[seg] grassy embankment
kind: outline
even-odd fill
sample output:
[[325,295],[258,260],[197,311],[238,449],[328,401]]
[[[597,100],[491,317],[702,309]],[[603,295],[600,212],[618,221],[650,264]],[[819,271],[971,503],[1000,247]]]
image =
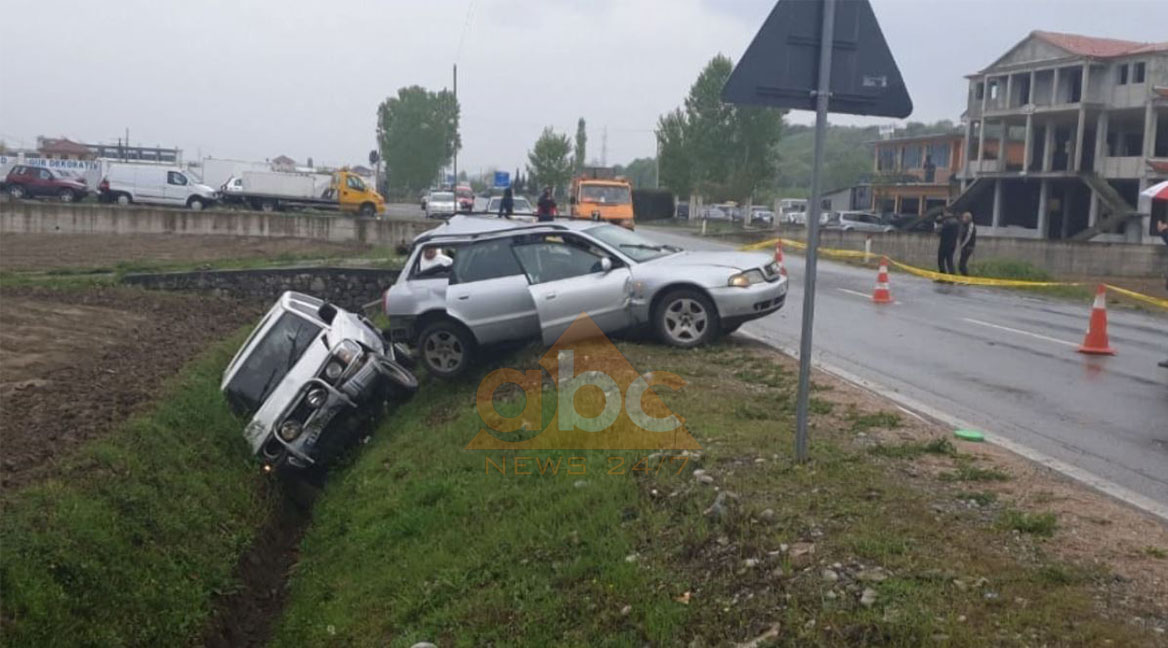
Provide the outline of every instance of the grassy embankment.
[[[703,446],[699,458],[640,462],[647,452],[471,452],[463,449],[481,425],[472,404],[478,381],[490,367],[452,385],[425,380],[418,396],[380,429],[350,467],[327,486],[304,541],[274,645],[409,645],[422,640],[447,645],[718,645],[749,640],[777,627],[773,642],[782,645],[1088,645],[1141,643],[1149,637],[1125,622],[1131,613],[1101,609],[1096,587],[1109,581],[1102,568],[1065,564],[1043,548],[1060,534],[1058,518],[1043,510],[1022,511],[998,485],[1012,476],[942,440],[873,445],[881,428],[903,425],[898,414],[857,408],[828,386],[817,387],[810,464],[791,462],[794,374],[770,352],[727,341],[707,349],[686,352],[628,342],[618,346],[638,370],[673,371],[690,382],[682,391],[661,394]],[[495,363],[523,369],[535,366],[535,352],[529,350]],[[522,396],[496,397],[501,410],[519,411]],[[940,472],[929,480],[924,464]]]
[[241,332],[202,355],[162,388],[158,405],[125,423],[108,436],[84,446],[45,481],[3,495],[0,522],[0,588],[3,592],[3,643],[14,646],[49,645],[179,645],[196,642],[208,620],[214,597],[235,587],[234,573],[237,561],[258,530],[275,512],[274,492],[266,488],[240,433],[242,424],[229,413],[218,390],[220,372],[244,337]]

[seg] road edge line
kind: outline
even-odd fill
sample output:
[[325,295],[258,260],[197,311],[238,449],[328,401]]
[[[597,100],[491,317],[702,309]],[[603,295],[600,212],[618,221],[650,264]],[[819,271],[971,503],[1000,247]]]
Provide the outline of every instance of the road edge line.
[[[887,399],[900,406],[913,410],[955,429],[971,428],[981,430],[987,441],[1023,458],[1060,474],[1154,518],[1161,523],[1168,524],[1168,507],[1149,498],[1085,470],[1072,465],[996,433],[987,431],[966,421],[899,393],[884,385],[867,379],[813,357],[812,366],[847,382]],[[797,359],[797,350],[768,340],[752,332],[738,331],[741,335]]]

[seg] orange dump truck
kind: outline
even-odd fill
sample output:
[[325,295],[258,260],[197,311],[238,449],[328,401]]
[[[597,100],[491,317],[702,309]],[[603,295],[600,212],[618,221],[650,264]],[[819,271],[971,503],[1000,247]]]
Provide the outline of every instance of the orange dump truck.
[[571,218],[609,221],[634,230],[634,215],[630,184],[625,178],[617,177],[612,168],[598,167],[589,167],[579,176],[572,180],[570,198],[569,196]]

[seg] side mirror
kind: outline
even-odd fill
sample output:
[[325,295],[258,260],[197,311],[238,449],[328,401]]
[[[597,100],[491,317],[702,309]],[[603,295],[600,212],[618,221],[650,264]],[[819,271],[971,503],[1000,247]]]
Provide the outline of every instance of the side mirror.
[[610,257],[603,257],[600,261],[600,265],[602,272],[608,273],[613,267],[613,263]]
[[319,307],[318,314],[325,323],[331,325],[335,318],[338,312],[335,306],[326,302]]

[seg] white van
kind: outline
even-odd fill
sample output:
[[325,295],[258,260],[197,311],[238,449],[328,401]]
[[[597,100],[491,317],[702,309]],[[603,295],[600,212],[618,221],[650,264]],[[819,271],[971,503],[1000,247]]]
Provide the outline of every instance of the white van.
[[104,201],[126,205],[132,203],[145,203],[188,207],[193,210],[199,210],[213,203],[219,197],[213,188],[200,183],[192,174],[172,166],[120,163],[111,163],[105,176],[99,185],[100,198]]

